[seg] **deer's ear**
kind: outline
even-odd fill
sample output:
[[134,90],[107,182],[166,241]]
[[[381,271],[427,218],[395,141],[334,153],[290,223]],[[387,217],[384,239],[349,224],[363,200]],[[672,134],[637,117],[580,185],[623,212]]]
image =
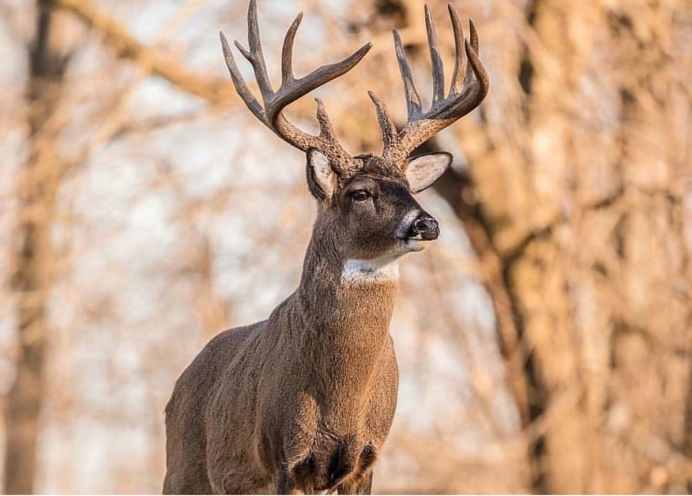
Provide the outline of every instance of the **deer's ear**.
[[321,200],[325,200],[331,197],[335,190],[337,177],[326,156],[322,153],[314,149],[310,149],[307,153],[307,179],[310,191],[317,198]]
[[424,190],[433,184],[446,170],[452,162],[452,155],[445,152],[436,152],[423,155],[410,159],[405,169],[405,174],[410,186],[412,193],[417,193]]

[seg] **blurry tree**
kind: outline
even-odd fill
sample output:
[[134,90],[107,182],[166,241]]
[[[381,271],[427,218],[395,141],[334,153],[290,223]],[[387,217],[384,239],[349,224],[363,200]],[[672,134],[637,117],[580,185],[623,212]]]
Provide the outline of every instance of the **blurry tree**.
[[[52,237],[61,182],[67,173],[86,160],[96,145],[107,141],[121,129],[122,122],[107,122],[84,149],[70,150],[69,159],[60,150],[60,138],[66,124],[73,116],[75,102],[63,98],[65,90],[70,47],[75,42],[70,35],[74,29],[73,16],[100,30],[118,49],[119,55],[136,59],[143,67],[192,93],[213,102],[218,102],[229,95],[228,84],[191,74],[172,61],[162,59],[142,45],[123,28],[113,23],[89,2],[40,0],[35,5],[36,27],[30,49],[29,76],[26,92],[26,104],[29,129],[29,155],[19,175],[16,188],[18,203],[13,236],[15,243],[10,249],[11,267],[11,287],[16,295],[16,312],[18,348],[15,369],[16,376],[6,399],[5,427],[7,432],[4,469],[4,487],[7,494],[33,494],[37,468],[37,442],[41,427],[40,421],[45,392],[45,372],[49,333],[48,304],[56,261]],[[214,295],[208,288],[204,295]]]
[[26,95],[30,133],[30,151],[18,185],[19,205],[15,227],[12,284],[17,296],[17,322],[19,349],[16,365],[16,378],[7,398],[6,426],[7,432],[5,463],[5,492],[9,494],[32,494],[36,471],[36,449],[41,409],[44,393],[44,366],[48,331],[46,317],[53,259],[50,240],[52,220],[63,168],[57,150],[57,138],[60,128],[55,122],[61,96],[64,71],[67,61],[61,50],[60,37],[53,31],[54,17],[46,2],[40,2],[37,9],[36,33],[30,52],[30,78]]

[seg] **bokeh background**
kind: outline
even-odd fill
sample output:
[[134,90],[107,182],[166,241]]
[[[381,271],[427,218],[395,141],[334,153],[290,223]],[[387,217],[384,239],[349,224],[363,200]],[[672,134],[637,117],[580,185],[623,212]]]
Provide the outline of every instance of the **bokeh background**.
[[[444,149],[455,153],[454,167],[420,201],[441,221],[443,236],[429,251],[403,259],[400,295],[391,327],[402,372],[398,414],[374,480],[376,493],[685,493],[692,479],[691,299],[692,197],[691,152],[692,4],[687,0],[460,0],[454,2],[463,18],[473,17],[481,36],[481,56],[491,76],[491,92],[481,107],[422,147],[426,150]],[[316,209],[304,183],[304,155],[288,147],[255,120],[234,93],[222,57],[217,31],[246,41],[246,0],[1,0],[0,13],[0,375],[2,477],[6,493],[159,493],[165,468],[163,410],[177,377],[210,337],[227,328],[263,319],[297,284]],[[429,101],[431,82],[422,4],[419,0],[258,0],[260,22],[270,74],[276,79],[282,37],[298,10],[306,14],[297,39],[294,62],[298,75],[339,59],[371,39],[375,47],[351,73],[314,93],[322,97],[343,142],[352,152],[381,150],[380,133],[366,89],[384,98],[398,123],[406,122],[404,101],[390,30],[400,29],[421,95]],[[445,1],[431,0],[450,78],[453,44]],[[287,111],[305,130],[315,130],[313,98],[305,97]],[[247,79],[254,85],[250,66],[238,60]]]

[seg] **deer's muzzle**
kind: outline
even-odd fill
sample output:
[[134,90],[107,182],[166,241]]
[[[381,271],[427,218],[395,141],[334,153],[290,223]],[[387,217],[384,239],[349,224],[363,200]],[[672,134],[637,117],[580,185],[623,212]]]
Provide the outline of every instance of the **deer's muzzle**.
[[411,213],[416,217],[411,220],[411,214],[407,215],[404,219],[399,229],[398,238],[405,240],[416,240],[429,241],[437,239],[439,235],[439,222],[427,213],[420,211]]

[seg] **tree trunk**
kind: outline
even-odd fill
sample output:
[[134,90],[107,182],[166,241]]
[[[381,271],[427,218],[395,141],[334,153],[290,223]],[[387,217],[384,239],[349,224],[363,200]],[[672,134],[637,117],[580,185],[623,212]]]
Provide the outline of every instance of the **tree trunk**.
[[[684,295],[689,291],[688,249],[683,238],[681,176],[684,172],[684,137],[665,130],[682,89],[665,69],[666,19],[670,13],[653,6],[635,18],[625,9],[606,10],[598,3],[568,3],[552,0],[534,1],[534,28],[547,53],[540,69],[536,68],[529,87],[528,122],[532,143],[528,153],[532,193],[537,200],[531,213],[535,227],[506,262],[507,282],[527,347],[532,350],[529,375],[543,430],[536,443],[535,488],[551,493],[681,491],[688,471],[683,457],[685,397],[689,386],[689,302]],[[595,30],[612,33],[608,49],[615,55],[613,85],[620,95],[619,125],[613,150],[607,150],[598,172],[592,166],[594,136],[579,130],[578,104],[586,99],[581,84],[599,36]]]
[[18,186],[19,203],[15,231],[16,245],[12,254],[13,264],[12,285],[17,297],[16,317],[19,348],[16,365],[16,378],[6,400],[6,420],[5,493],[10,494],[30,494],[34,492],[37,464],[37,440],[40,429],[40,417],[44,394],[44,367],[48,335],[46,316],[51,267],[53,262],[50,235],[60,177],[60,170],[56,148],[57,133],[48,123],[56,108],[60,97],[65,61],[60,55],[51,32],[51,11],[42,1],[38,8],[36,37],[31,50],[30,80],[27,94],[30,130],[30,156],[22,172]]
[[[683,87],[666,68],[670,54],[672,12],[661,6],[640,6],[643,12],[629,11],[624,3],[608,9],[598,2],[564,2],[557,0],[535,0],[530,6],[529,20],[538,38],[521,67],[525,98],[527,143],[520,158],[512,155],[513,163],[494,164],[496,175],[485,169],[489,157],[469,155],[489,236],[501,258],[513,315],[525,347],[530,353],[525,376],[529,382],[534,490],[552,493],[624,492],[682,492],[690,471],[686,454],[685,404],[689,389],[690,317],[688,248],[684,241],[682,204],[689,117]],[[589,105],[583,85],[594,56],[604,56],[595,42],[600,39],[610,53],[608,80],[597,80],[619,96],[617,104],[619,124],[612,144],[585,128],[599,122],[579,107]],[[521,189],[522,202],[502,208],[507,199],[496,193],[508,167],[524,169],[510,187]],[[601,147],[600,162],[593,162]],[[682,124],[667,130],[670,122]]]

